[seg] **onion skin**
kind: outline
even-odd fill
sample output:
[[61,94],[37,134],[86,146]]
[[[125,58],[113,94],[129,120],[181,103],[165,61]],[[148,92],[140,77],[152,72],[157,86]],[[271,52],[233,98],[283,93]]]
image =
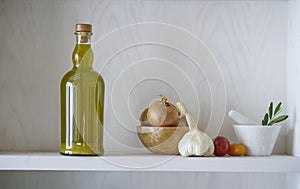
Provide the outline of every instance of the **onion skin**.
[[188,124],[185,116],[181,117],[179,120],[178,127],[188,127]]
[[142,126],[149,126],[150,124],[147,117],[148,108],[147,108],[144,110],[143,111],[140,116],[140,119],[139,119]]
[[163,98],[163,96],[161,101],[159,100],[154,101],[149,107],[147,114],[147,119],[151,126],[160,127],[177,127],[179,123],[179,117],[180,113],[174,105],[166,101],[166,98]]

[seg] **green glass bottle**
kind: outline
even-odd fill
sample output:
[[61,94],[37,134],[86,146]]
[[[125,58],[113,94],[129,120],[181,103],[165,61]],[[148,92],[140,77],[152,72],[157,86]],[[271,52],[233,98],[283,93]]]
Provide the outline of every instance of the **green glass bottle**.
[[76,38],[76,45],[72,55],[73,67],[70,71],[66,73],[62,79],[60,88],[61,92],[61,144],[60,153],[64,155],[85,155],[89,156],[94,155],[103,155],[104,152],[103,147],[103,131],[104,97],[104,81],[100,74],[93,70],[92,66],[94,57],[91,45],[92,26],[88,24],[76,24],[76,28],[75,32]]

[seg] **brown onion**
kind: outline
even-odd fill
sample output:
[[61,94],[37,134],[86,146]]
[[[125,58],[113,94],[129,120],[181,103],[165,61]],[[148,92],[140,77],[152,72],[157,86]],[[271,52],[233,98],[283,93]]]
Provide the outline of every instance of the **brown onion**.
[[145,110],[144,109],[140,116],[140,119],[139,119],[142,126],[146,126],[150,125],[148,121],[147,115],[148,109],[147,107]]
[[188,124],[185,116],[181,117],[179,120],[178,127],[188,127]]
[[174,105],[168,102],[166,97],[162,95],[161,96],[161,100],[155,100],[149,107],[147,114],[147,118],[150,125],[158,127],[162,127],[171,126],[175,127],[178,125],[179,121],[179,117],[180,113]]

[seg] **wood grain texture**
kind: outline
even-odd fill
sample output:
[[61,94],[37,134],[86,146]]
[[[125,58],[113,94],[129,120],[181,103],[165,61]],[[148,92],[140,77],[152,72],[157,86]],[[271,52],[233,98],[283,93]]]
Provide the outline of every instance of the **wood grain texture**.
[[[93,41],[97,41],[106,34],[123,26],[143,22],[155,22],[171,24],[182,28],[192,33],[202,40],[215,57],[224,79],[227,97],[227,110],[236,109],[256,120],[260,120],[268,105],[270,100],[286,102],[286,20],[287,2],[283,1],[118,1],[39,1],[30,0],[26,1],[1,1],[0,6],[0,39],[1,43],[0,56],[0,150],[57,151],[59,146],[59,85],[61,77],[71,66],[71,55],[74,44],[73,28],[76,22],[88,22],[93,24],[94,32]],[[161,47],[143,46],[130,49],[115,59],[116,64],[109,68],[114,71],[138,58],[150,57],[161,57],[180,62],[189,61],[175,52]],[[142,146],[137,137],[114,131],[114,137],[126,142],[127,147],[118,144],[107,137],[106,150],[133,150],[129,147],[137,148]],[[207,124],[210,118],[211,101],[207,86],[198,81],[198,90],[204,89],[200,103],[204,106],[199,113],[195,112],[195,116],[199,116],[200,123]],[[228,136],[234,142],[236,141],[231,124],[233,123],[229,118],[225,117],[220,135]],[[275,150],[277,152],[285,152],[285,134],[283,130]],[[115,116],[110,112],[106,113],[106,127],[114,127]],[[134,39],[138,36],[125,36],[123,40]],[[145,102],[141,100],[138,108],[142,108]],[[189,74],[196,76],[198,72],[193,72]],[[199,78],[204,77],[199,73]]]

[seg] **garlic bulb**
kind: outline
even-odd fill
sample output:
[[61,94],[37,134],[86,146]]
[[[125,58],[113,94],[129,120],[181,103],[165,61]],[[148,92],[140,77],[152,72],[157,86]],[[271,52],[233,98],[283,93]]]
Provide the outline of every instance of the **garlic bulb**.
[[189,127],[189,131],[185,134],[178,144],[178,148],[179,152],[182,156],[210,156],[213,154],[214,150],[214,145],[212,140],[207,134],[203,132],[198,129],[197,125],[187,110],[182,102],[181,102],[176,103],[176,104],[181,113],[186,116],[186,119]]

